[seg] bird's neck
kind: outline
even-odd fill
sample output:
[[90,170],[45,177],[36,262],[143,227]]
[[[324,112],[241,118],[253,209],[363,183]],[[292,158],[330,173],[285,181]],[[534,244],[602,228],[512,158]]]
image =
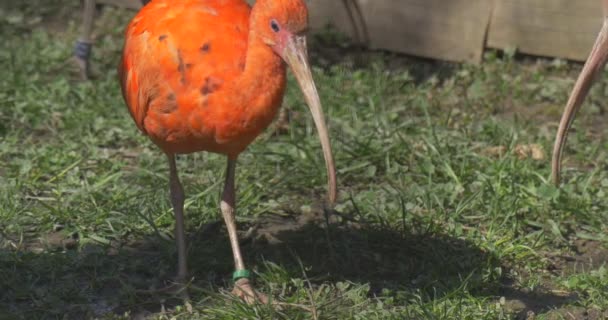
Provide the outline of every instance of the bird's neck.
[[260,93],[270,91],[285,81],[286,66],[282,59],[266,44],[258,37],[253,32],[249,36],[248,47],[246,56],[245,67],[240,79],[241,84],[238,88],[247,88],[250,92],[251,98]]
[[246,57],[244,70],[240,77],[235,81],[235,104],[242,108],[240,111],[240,117],[249,121],[265,123],[271,121],[282,102],[284,92],[286,83],[286,66],[282,59],[267,45],[255,35],[250,35]]
[[231,94],[227,96],[233,108],[232,112],[222,111],[222,115],[228,124],[226,134],[233,138],[237,136],[242,137],[235,148],[238,152],[234,156],[243,149],[273,121],[282,102],[286,84],[286,67],[282,59],[278,56],[265,44],[260,40],[250,37],[246,55],[244,71],[233,83]]

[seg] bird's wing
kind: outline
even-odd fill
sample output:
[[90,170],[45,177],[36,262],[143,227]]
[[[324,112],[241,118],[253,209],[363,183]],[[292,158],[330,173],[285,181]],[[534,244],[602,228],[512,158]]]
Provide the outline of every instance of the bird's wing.
[[131,114],[140,130],[146,132],[151,128],[146,128],[145,120],[147,116],[164,115],[163,121],[180,121],[166,116],[179,108],[179,114],[185,114],[197,107],[202,92],[213,89],[239,75],[244,68],[248,34],[249,5],[242,0],[153,0],[139,12],[126,29],[122,60],[118,68],[123,96]]

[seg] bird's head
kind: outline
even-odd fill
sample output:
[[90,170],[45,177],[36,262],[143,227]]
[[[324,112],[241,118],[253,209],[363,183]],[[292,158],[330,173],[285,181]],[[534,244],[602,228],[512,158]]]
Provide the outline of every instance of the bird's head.
[[254,6],[252,14],[252,26],[258,36],[278,54],[282,56],[283,53],[291,39],[297,37],[303,37],[308,28],[308,10],[306,5],[303,0],[258,0]]
[[329,203],[334,204],[336,197],[336,182],[334,162],[328,134],[320,101],[308,62],[307,44],[305,34],[308,29],[308,10],[304,0],[257,0],[251,12],[250,25],[250,30],[286,62],[293,72],[299,84],[314,119],[322,146],[326,164],[329,183]]
[[576,114],[582,105],[585,98],[588,93],[595,78],[600,74],[608,59],[608,0],[603,0],[604,12],[604,20],[603,25],[591,52],[583,68],[571,93],[560,122],[554,146],[552,160],[552,179],[555,184],[559,185],[560,180],[561,160],[564,145],[567,137],[568,131],[574,119]]

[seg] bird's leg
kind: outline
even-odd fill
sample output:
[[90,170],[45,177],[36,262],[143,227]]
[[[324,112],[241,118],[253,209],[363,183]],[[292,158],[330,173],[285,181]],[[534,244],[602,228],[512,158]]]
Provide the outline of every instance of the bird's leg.
[[175,282],[166,287],[160,289],[142,290],[135,290],[140,294],[148,294],[171,293],[180,295],[185,300],[187,310],[191,311],[192,308],[189,302],[189,297],[186,289],[187,267],[187,259],[184,222],[184,216],[183,211],[185,194],[179,178],[174,154],[167,153],[170,171],[170,196],[175,218],[175,241],[177,245],[178,260],[177,273],[175,278]]
[[187,262],[186,247],[183,210],[184,204],[184,193],[183,188],[179,179],[175,159],[175,155],[171,154],[167,154],[170,168],[170,195],[175,217],[175,238],[177,246],[178,258],[177,281],[183,283],[187,276]]
[[235,271],[233,275],[235,282],[235,287],[232,293],[250,304],[257,302],[268,303],[268,298],[264,295],[255,291],[253,288],[249,278],[249,272],[245,268],[244,262],[241,253],[237,232],[235,217],[235,176],[236,158],[229,158],[226,173],[225,184],[220,206],[223,217],[225,221],[232,249],[235,266]]
[[95,0],[84,0],[83,20],[81,34],[80,38],[77,41],[74,50],[74,58],[79,68],[79,73],[81,80],[87,80],[89,76],[89,57],[92,45],[91,35],[93,26],[96,2]]
[[[346,10],[354,32],[355,40],[357,45],[362,46],[369,45],[369,37],[367,25],[360,6],[358,1],[342,0],[343,6]],[[353,7],[350,6],[351,2]]]

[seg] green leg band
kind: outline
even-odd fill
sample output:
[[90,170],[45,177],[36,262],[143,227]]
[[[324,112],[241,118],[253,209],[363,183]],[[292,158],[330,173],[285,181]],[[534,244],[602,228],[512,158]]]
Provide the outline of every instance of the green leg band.
[[248,278],[248,280],[251,276],[251,272],[249,270],[243,269],[241,270],[236,270],[233,274],[232,279],[233,277],[233,281],[236,281],[242,278]]

